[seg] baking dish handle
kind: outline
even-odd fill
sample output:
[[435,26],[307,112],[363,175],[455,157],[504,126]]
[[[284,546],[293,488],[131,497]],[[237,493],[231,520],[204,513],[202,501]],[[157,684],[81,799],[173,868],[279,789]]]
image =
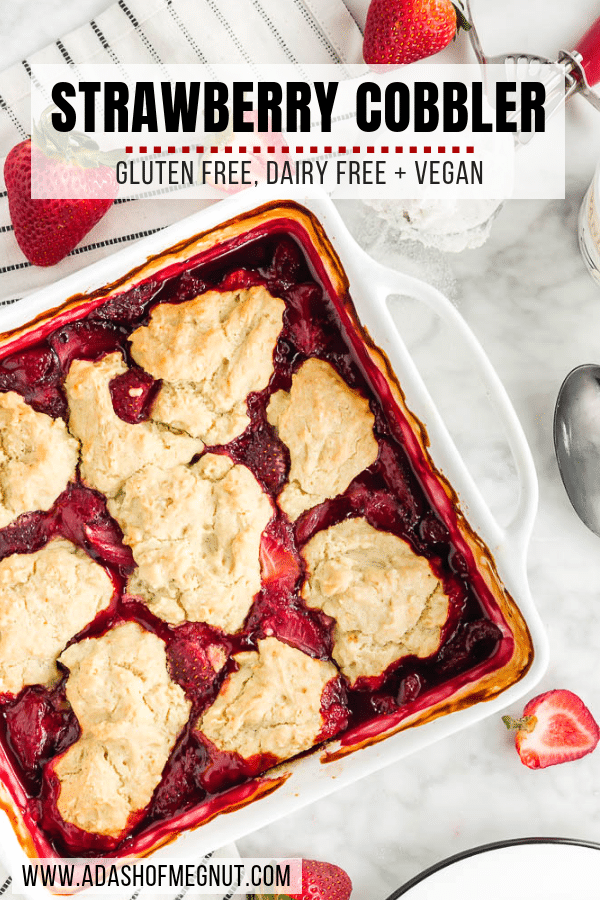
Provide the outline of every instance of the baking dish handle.
[[[532,531],[538,504],[538,482],[532,455],[521,425],[506,391],[503,385],[474,334],[453,304],[440,291],[424,282],[376,263],[378,274],[376,295],[389,326],[398,333],[397,327],[387,305],[387,298],[392,294],[408,296],[425,304],[447,324],[461,335],[469,349],[490,399],[500,416],[516,467],[519,483],[519,498],[515,512],[510,522],[504,527],[499,525],[477,488],[473,485],[505,540],[511,544],[520,555],[525,553]],[[370,258],[370,268],[374,264]]]

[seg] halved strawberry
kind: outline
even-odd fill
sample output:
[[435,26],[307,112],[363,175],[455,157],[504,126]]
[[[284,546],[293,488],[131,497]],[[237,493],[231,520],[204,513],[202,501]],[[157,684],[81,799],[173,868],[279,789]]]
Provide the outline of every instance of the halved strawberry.
[[264,421],[256,428],[249,429],[238,439],[229,446],[230,454],[235,462],[240,462],[248,467],[266,490],[276,496],[280,492],[287,478],[290,465],[289,450],[278,437],[274,428]]
[[600,729],[589,710],[578,696],[567,690],[553,690],[533,698],[525,707],[523,717],[517,721],[509,716],[502,716],[507,728],[516,730],[515,743],[522,762],[531,769],[542,768],[580,758],[592,752],[596,747],[600,739]]
[[197,782],[197,772],[206,766],[206,755],[203,747],[192,737],[187,736],[173,752],[163,772],[162,779],[155,792],[148,812],[150,821],[154,821],[172,817],[188,809],[196,803],[201,802],[205,796],[205,791]]
[[244,290],[255,286],[259,286],[265,284],[265,278],[255,271],[249,269],[243,268],[234,269],[226,274],[218,286],[219,290],[226,291]]
[[323,352],[327,345],[327,337],[319,320],[318,312],[322,312],[323,302],[323,291],[318,285],[310,283],[302,283],[286,289],[286,298],[289,304],[286,311],[285,318],[291,339],[297,348],[306,356]]
[[290,601],[289,596],[270,591],[261,593],[255,601],[246,623],[246,629],[256,637],[267,637],[272,636],[316,658],[324,659],[332,653],[331,620],[322,612],[309,610],[299,601]]
[[67,418],[67,410],[62,387],[60,369],[57,358],[50,348],[42,345],[34,348],[28,348],[17,354],[12,354],[0,363],[0,391],[13,390],[21,394],[26,401],[36,410],[52,416],[62,416]]
[[52,690],[39,685],[27,686],[15,702],[5,707],[4,714],[9,745],[24,769],[26,774],[35,781],[39,779],[43,765],[53,756],[63,751],[78,738],[80,731],[79,724],[64,694],[64,688],[58,687]]
[[217,678],[228,658],[230,651],[226,638],[221,638],[211,627],[199,622],[188,622],[173,630],[173,637],[168,646],[167,651],[168,666],[171,677],[184,689],[190,698],[200,703],[213,692]]
[[260,549],[261,577],[264,585],[277,585],[281,591],[292,591],[301,571],[299,558],[294,546],[290,527],[280,516],[271,521],[262,534]]
[[120,527],[108,513],[105,497],[80,483],[70,483],[57,500],[53,508],[54,529],[57,533],[85,549],[93,558],[118,568],[124,573],[130,573],[135,566],[131,548],[123,543],[123,537]]
[[160,387],[160,382],[153,379],[151,375],[138,368],[131,368],[111,380],[109,387],[114,410],[121,419],[130,424],[137,424],[148,419],[153,401]]
[[277,287],[287,289],[297,283],[301,276],[303,261],[302,253],[299,247],[291,237],[283,237],[278,242],[275,248],[271,262],[265,271],[266,279],[273,284],[272,290],[276,291]]

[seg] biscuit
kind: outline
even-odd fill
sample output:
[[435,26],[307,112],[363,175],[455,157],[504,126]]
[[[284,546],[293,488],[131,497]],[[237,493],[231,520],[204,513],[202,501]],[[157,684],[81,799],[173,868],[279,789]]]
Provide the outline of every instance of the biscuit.
[[64,382],[69,408],[69,429],[81,442],[81,478],[90,486],[110,496],[114,495],[128,478],[144,466],[152,463],[164,469],[189,460],[204,447],[202,442],[187,435],[175,434],[149,421],[131,425],[119,418],[114,410],[109,386],[113,378],[126,372],[127,368],[119,351],[107,355],[97,362],[75,359]]
[[280,438],[289,448],[291,461],[288,483],[279,496],[278,503],[284,512],[293,520],[306,510],[343,492],[354,478],[378,458],[378,446],[373,431],[374,419],[367,400],[346,385],[330,364],[312,357],[301,366],[293,377],[290,392],[278,391],[271,398],[267,411],[268,421],[276,428]]
[[54,539],[34,553],[14,554],[0,561],[0,691],[16,694],[26,685],[37,684],[51,686],[59,677],[56,661],[70,639],[95,618],[98,612],[108,606],[114,593],[114,585],[106,571],[82,550],[65,539]]
[[191,705],[181,688],[169,678],[164,641],[135,623],[128,622],[110,630],[100,638],[86,639],[69,647],[59,659],[70,670],[65,693],[82,728],[80,737],[55,763],[54,772],[61,785],[56,807],[64,820],[88,832],[117,837],[127,828],[131,815],[148,806],[176,740],[189,716]]
[[20,515],[29,511],[48,510],[74,476],[78,460],[79,443],[68,432],[65,422],[61,419],[55,419],[30,407],[19,394],[10,391],[0,394],[0,527],[4,527]]
[[447,619],[449,601],[426,559],[414,553],[407,542],[392,534],[376,530],[363,517],[346,520],[317,533],[301,551],[307,567],[307,576],[303,589],[303,598],[309,607],[321,609],[335,620],[333,657],[352,684],[360,677],[377,677],[390,665],[406,655],[429,656],[439,648],[442,627]]
[[151,465],[130,478],[118,496],[108,502],[108,509],[121,526],[125,541],[132,549],[137,566],[128,583],[129,592],[141,597],[155,615],[173,624],[189,621],[203,622],[231,633],[239,630],[261,585],[259,552],[262,533],[273,514],[271,503],[250,471],[245,466],[233,464],[227,455],[206,454],[192,466],[178,466],[166,471]]
[[220,750],[237,753],[246,758],[261,754],[271,754],[281,761],[308,749],[314,745],[324,725],[321,707],[323,690],[330,680],[340,676],[332,662],[315,659],[273,637],[258,640],[258,651],[246,651],[234,655],[239,669],[228,676],[215,701],[198,721],[196,728]]
[[281,328],[285,304],[262,286],[236,291],[210,291],[191,300],[176,304],[164,303],[156,306],[151,313],[148,325],[136,329],[130,337],[133,359],[155,378],[164,380],[151,411],[152,418],[213,445],[226,443],[243,432],[249,423],[246,407],[248,393],[266,388],[273,371],[273,353]]

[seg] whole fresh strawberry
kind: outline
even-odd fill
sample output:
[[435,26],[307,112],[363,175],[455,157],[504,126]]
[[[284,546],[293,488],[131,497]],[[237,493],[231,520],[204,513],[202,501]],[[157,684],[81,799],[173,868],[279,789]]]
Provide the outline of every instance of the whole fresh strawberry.
[[[5,161],[4,172],[10,214],[16,240],[27,259],[37,266],[51,266],[67,256],[110,208],[117,194],[118,187],[113,166],[117,156],[100,152],[97,145],[83,134],[59,135],[50,125],[49,111],[45,112],[32,138],[24,141],[12,148]],[[32,169],[35,165],[35,193],[45,195],[49,199],[32,199]]]
[[339,867],[331,863],[304,859],[302,863],[302,889],[300,893],[259,893],[252,895],[248,895],[249,900],[349,900],[352,892],[352,883],[346,872]]
[[468,29],[468,23],[450,0],[371,0],[367,16],[364,35],[363,54],[366,63],[375,66],[408,64],[438,53],[452,41],[461,27]]
[[542,768],[580,758],[592,752],[596,747],[600,739],[600,729],[589,710],[578,696],[567,690],[552,690],[534,698],[525,705],[523,718],[516,720],[509,716],[504,716],[503,720],[507,728],[516,730],[515,743],[522,762],[530,768]]

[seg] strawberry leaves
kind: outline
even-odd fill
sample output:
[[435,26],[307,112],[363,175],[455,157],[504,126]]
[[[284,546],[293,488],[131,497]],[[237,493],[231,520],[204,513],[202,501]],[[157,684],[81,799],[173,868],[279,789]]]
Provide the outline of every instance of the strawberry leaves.
[[120,160],[126,158],[124,153],[121,149],[110,151],[101,151],[97,143],[85,133],[75,131],[65,132],[60,132],[55,129],[52,123],[52,115],[55,111],[55,107],[50,106],[41,114],[39,122],[33,124],[32,143],[41,150],[49,157],[75,163],[85,168],[94,168],[100,165],[113,166]]
[[472,25],[466,17],[464,8],[462,2],[459,0],[453,0],[453,5],[455,9],[457,25],[454,39],[455,41],[461,30],[467,32],[472,29]]

